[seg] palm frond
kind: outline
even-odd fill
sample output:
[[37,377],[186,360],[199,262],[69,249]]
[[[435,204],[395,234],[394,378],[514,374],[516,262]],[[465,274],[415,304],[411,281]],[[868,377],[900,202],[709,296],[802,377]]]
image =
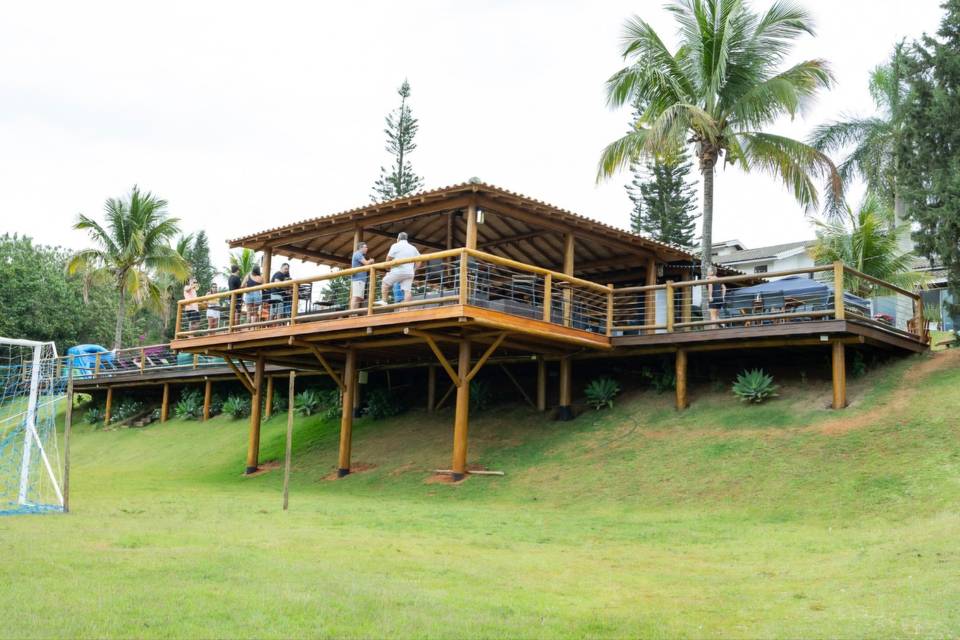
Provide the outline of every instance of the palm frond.
[[826,155],[807,144],[784,136],[755,132],[739,134],[742,153],[742,160],[748,170],[756,168],[766,172],[778,178],[787,186],[791,188],[798,203],[810,209],[815,209],[819,204],[819,195],[812,178],[819,177],[827,180],[828,188],[836,198],[841,198],[843,193],[842,182],[834,164]]
[[[647,140],[649,133],[647,129],[635,128],[623,136],[606,146],[603,151],[598,165],[597,178],[598,183],[605,178],[609,177],[621,170],[628,167],[630,163],[642,157],[647,153]],[[230,262],[234,262],[232,254]]]
[[786,70],[751,86],[743,96],[724,96],[734,101],[720,105],[725,115],[743,129],[755,129],[770,124],[782,115],[793,117],[804,109],[819,90],[829,88],[834,79],[827,63],[822,60],[809,60],[797,64]]

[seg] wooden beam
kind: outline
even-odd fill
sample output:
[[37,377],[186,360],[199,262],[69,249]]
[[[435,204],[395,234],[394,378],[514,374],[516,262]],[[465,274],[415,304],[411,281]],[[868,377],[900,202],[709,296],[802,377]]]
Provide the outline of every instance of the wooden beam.
[[169,383],[164,383],[162,389],[162,398],[160,419],[161,423],[165,423],[168,419],[169,413],[170,387]]
[[111,417],[112,407],[113,391],[113,387],[109,386],[107,389],[105,404],[104,418],[103,423],[104,427],[109,426]]
[[458,388],[455,384],[451,383],[447,390],[437,403],[435,409],[438,410],[443,407],[445,403],[451,394]]
[[206,379],[204,387],[204,400],[202,420],[205,422],[209,420],[212,400],[212,380]]
[[477,249],[477,206],[475,201],[471,201],[467,206],[466,215],[466,230],[464,247],[470,249]]
[[461,386],[461,379],[453,369],[449,362],[437,345],[432,335],[428,333],[410,329],[409,334],[422,338],[426,342],[453,383],[457,387]]
[[63,509],[64,513],[69,513],[70,477],[70,439],[72,428],[72,421],[74,398],[74,375],[72,359],[67,371],[68,379],[66,393],[66,401],[64,421],[64,453],[62,483]]
[[833,396],[832,407],[836,410],[842,409],[846,407],[846,379],[845,356],[845,347],[842,341],[834,340],[832,343],[832,378]]
[[468,432],[470,385],[465,381],[470,371],[471,345],[468,339],[460,342],[458,358],[458,378],[465,383],[457,385],[456,396],[454,430],[454,440],[452,466],[454,480],[461,480],[466,472]]
[[446,228],[445,249],[449,250],[453,248],[454,240],[454,217],[457,213],[453,211],[446,214]]
[[355,350],[349,350],[346,356],[344,375],[345,379],[343,389],[341,416],[341,423],[339,449],[337,476],[342,478],[350,473],[352,440],[353,402],[353,395],[355,391],[357,382],[357,356]]
[[845,316],[844,299],[843,295],[844,289],[844,269],[842,261],[835,261],[833,264],[834,286],[835,319],[840,320],[844,320]]
[[547,376],[546,363],[545,358],[541,355],[537,355],[537,410],[542,412],[547,410]]
[[233,361],[231,357],[225,355],[221,355],[226,363],[234,373],[243,386],[252,394],[254,393],[254,388],[253,383],[246,371],[241,371]]
[[469,372],[465,380],[465,383],[469,384],[489,358],[501,344],[508,334],[503,331],[497,338],[485,351],[480,358]]
[[427,394],[427,409],[428,413],[434,413],[436,402],[436,366],[432,365],[428,367]]
[[559,398],[558,415],[558,419],[564,421],[573,419],[572,402],[572,364],[570,356],[560,358]]
[[[320,363],[324,369],[341,391],[345,391],[345,383],[328,362],[322,352],[317,345],[311,344],[309,346],[314,356]],[[351,353],[354,353],[354,359],[355,357],[355,351],[347,349],[347,358],[349,358]]]
[[[644,325],[655,325],[656,313],[656,291],[651,289],[645,292],[644,315]],[[645,272],[645,286],[653,286],[657,285],[656,262],[654,258],[650,258],[646,261]],[[648,329],[646,333],[652,333],[656,330]]]
[[499,364],[500,368],[518,391],[527,404],[536,409],[536,405],[520,384],[516,378],[504,364]]
[[687,391],[687,368],[688,362],[687,351],[684,349],[678,349],[676,353],[675,367],[676,385],[675,383],[676,399],[676,406],[677,410],[683,410],[688,406]]
[[252,474],[258,470],[261,420],[261,396],[263,384],[265,361],[264,356],[259,356],[256,363],[253,387],[253,392],[251,396],[251,411],[247,458],[245,474]]
[[264,415],[266,420],[270,419],[272,415],[272,409],[274,390],[274,381],[273,376],[267,376],[266,395],[264,405]]
[[[410,244],[417,244],[437,250],[444,250],[448,247],[443,243],[419,238],[412,234],[411,235]],[[382,230],[373,228],[367,228],[366,232],[372,235],[394,239],[396,239],[397,233]]]
[[263,250],[262,261],[262,267],[261,265],[263,282],[268,284],[271,280],[272,274],[272,250],[268,247]]
[[292,447],[292,439],[295,405],[295,393],[294,395],[296,371],[291,371],[289,375],[288,392],[288,406],[287,427],[285,448],[284,467],[283,494],[283,509],[285,512],[288,508],[289,484],[291,469]]
[[[485,251],[491,248],[506,244],[510,244],[528,239],[538,238],[544,236],[544,231],[540,230],[520,233],[500,238],[478,243],[478,248]],[[622,264],[622,260],[617,264]]]

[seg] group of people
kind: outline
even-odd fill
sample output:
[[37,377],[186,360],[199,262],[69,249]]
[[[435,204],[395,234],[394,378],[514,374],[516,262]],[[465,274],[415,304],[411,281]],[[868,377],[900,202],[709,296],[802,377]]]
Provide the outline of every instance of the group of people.
[[[395,303],[410,299],[412,292],[412,285],[419,262],[409,261],[392,267],[381,281],[381,298],[375,302],[379,305],[387,305],[391,291]],[[387,253],[387,260],[397,260],[420,257],[420,251],[409,242],[407,232],[401,232]],[[367,270],[355,272],[351,277],[350,309],[355,309],[361,305],[364,298],[369,276]],[[364,242],[360,242],[351,259],[351,268],[358,268],[372,264],[376,261],[368,255],[368,245]]]

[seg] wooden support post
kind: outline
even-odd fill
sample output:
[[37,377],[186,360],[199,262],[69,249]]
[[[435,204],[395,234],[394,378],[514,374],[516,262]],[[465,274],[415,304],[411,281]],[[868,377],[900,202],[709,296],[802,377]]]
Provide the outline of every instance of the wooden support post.
[[475,203],[472,203],[467,206],[466,213],[466,225],[465,248],[470,249],[477,249],[477,207]]
[[[573,234],[568,232],[564,236],[563,271],[565,275],[574,275],[575,263],[575,239]],[[563,290],[563,308],[562,317],[564,326],[571,326],[573,291],[569,283],[565,283],[566,285]]]
[[456,390],[453,457],[452,468],[454,481],[460,481],[465,475],[466,469],[470,390],[467,378],[470,372],[471,345],[469,341],[464,339],[459,343],[458,366],[458,375],[459,383]]
[[688,406],[687,387],[688,355],[686,349],[678,349],[676,353],[675,369],[676,383],[675,387],[676,393],[676,406],[677,410],[683,410]]
[[[645,293],[644,316],[644,325],[652,325],[656,324],[656,290],[649,290]],[[656,263],[655,258],[650,257],[646,262],[645,286],[655,286],[657,282]],[[656,331],[651,329],[647,329],[645,333],[652,334]]]
[[212,399],[212,380],[206,379],[204,387],[204,395],[203,416],[202,420],[205,422],[209,420],[210,416],[211,403]]
[[[95,356],[94,377],[98,377],[100,371],[101,361],[101,352],[97,352]],[[28,369],[23,369],[26,370]]]
[[445,248],[448,250],[453,248],[454,244],[454,218],[455,212],[451,211],[446,215],[446,227]]
[[572,399],[572,363],[569,356],[565,356],[560,359],[559,396],[559,404],[558,408],[557,419],[563,421],[573,420]]
[[459,305],[466,305],[469,301],[468,289],[469,283],[469,273],[468,269],[469,263],[469,256],[467,251],[462,251],[460,254],[459,277]]
[[607,294],[606,334],[609,338],[613,335],[614,314],[614,286],[612,283],[608,283],[609,290]]
[[299,307],[299,285],[293,284],[291,287],[291,299],[290,322],[291,325],[295,325]]
[[265,361],[263,356],[259,354],[256,363],[253,386],[253,392],[251,396],[251,412],[247,459],[245,473],[249,475],[258,470],[261,420],[261,406]]
[[141,375],[144,373],[145,367],[146,357],[145,352],[145,348],[141,347],[140,352],[140,363],[139,367]]
[[289,484],[291,469],[292,445],[292,439],[294,415],[295,410],[294,408],[295,400],[294,393],[296,372],[292,369],[289,374],[288,393],[288,406],[287,427],[284,464],[283,495],[283,509],[285,512],[288,508]]
[[673,283],[671,280],[667,280],[666,285],[666,294],[665,298],[666,302],[666,330],[668,333],[674,331],[675,316],[674,295]]
[[537,397],[536,402],[538,411],[543,412],[547,410],[547,376],[546,361],[542,355],[537,355]]
[[834,280],[834,291],[835,313],[835,319],[840,320],[845,319],[844,296],[843,298],[844,286],[844,273],[842,260],[833,262]]
[[236,309],[237,297],[235,293],[231,293],[230,298],[229,310],[228,327],[228,331],[232,331],[234,324],[236,313]]
[[368,291],[367,302],[367,315],[373,316],[378,286],[377,285],[376,270],[374,267],[370,267],[368,274],[368,278],[367,287]]
[[[270,283],[272,276],[272,248],[267,247],[263,249],[262,266],[262,275],[264,283]],[[267,292],[263,292],[265,299],[267,296]]]
[[264,416],[267,421],[272,417],[272,409],[274,389],[274,380],[273,376],[267,376],[266,395],[264,409]]
[[105,427],[109,426],[111,417],[112,407],[113,391],[113,387],[111,386],[107,388],[107,392],[105,404],[104,421],[103,423]]
[[341,418],[341,422],[337,476],[342,478],[350,473],[352,439],[353,405],[353,394],[356,388],[357,382],[356,350],[352,348],[347,351],[345,361]]
[[427,393],[427,409],[428,413],[433,413],[435,409],[436,403],[436,366],[431,364],[428,368]]
[[182,301],[177,303],[177,309],[176,313],[175,324],[174,337],[179,336],[182,328],[182,320],[183,306]]
[[161,423],[165,423],[168,419],[169,415],[170,387],[169,383],[164,383],[162,389],[162,398],[160,419]]
[[833,400],[832,405],[833,409],[843,409],[846,405],[846,379],[845,356],[845,347],[843,342],[835,339],[832,343],[832,368]]
[[552,273],[548,272],[544,277],[543,311],[543,322],[552,322]]
[[64,425],[64,450],[63,473],[62,479],[63,485],[63,509],[64,513],[69,513],[70,469],[70,438],[72,427],[72,417],[74,398],[73,387],[74,381],[73,377],[72,358],[71,363],[68,367],[68,378],[66,394],[66,403]]

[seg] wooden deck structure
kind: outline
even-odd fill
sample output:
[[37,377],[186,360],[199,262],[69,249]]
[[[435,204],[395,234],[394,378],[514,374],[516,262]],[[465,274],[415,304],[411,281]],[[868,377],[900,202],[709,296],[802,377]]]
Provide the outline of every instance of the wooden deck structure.
[[[343,394],[338,475],[348,475],[351,462],[353,403],[359,367],[433,365],[449,378],[456,390],[452,461],[454,478],[462,478],[467,468],[470,382],[492,357],[538,358],[537,406],[546,408],[546,361],[559,362],[559,418],[572,418],[571,368],[578,359],[624,357],[667,352],[676,353],[677,407],[687,406],[687,354],[694,351],[797,346],[830,347],[833,359],[834,407],[845,406],[844,349],[850,343],[903,351],[926,349],[919,296],[836,264],[764,276],[802,275],[816,285],[809,294],[737,300],[723,319],[711,320],[702,303],[705,284],[727,288],[732,302],[738,289],[759,283],[758,276],[725,272],[713,280],[697,280],[695,257],[683,251],[488,184],[467,183],[268,230],[232,241],[231,246],[263,251],[264,274],[270,274],[274,254],[344,268],[319,276],[210,295],[191,302],[222,309],[220,326],[203,326],[179,305],[173,350],[221,358],[250,391],[257,408],[268,366],[298,370],[319,367],[336,382]],[[380,286],[367,286],[364,304],[352,309],[327,286],[332,279],[365,275],[368,285],[408,261],[418,263],[411,298],[400,302],[378,299]],[[402,230],[422,252],[420,258],[383,262],[388,247]],[[246,472],[256,471],[259,461],[259,411],[252,412]],[[349,269],[350,256],[362,240],[377,264]],[[875,314],[881,300],[894,312]],[[432,375],[428,395],[435,397],[437,383]],[[243,304],[244,293],[263,301]],[[254,363],[252,373],[243,367],[243,361]]]

